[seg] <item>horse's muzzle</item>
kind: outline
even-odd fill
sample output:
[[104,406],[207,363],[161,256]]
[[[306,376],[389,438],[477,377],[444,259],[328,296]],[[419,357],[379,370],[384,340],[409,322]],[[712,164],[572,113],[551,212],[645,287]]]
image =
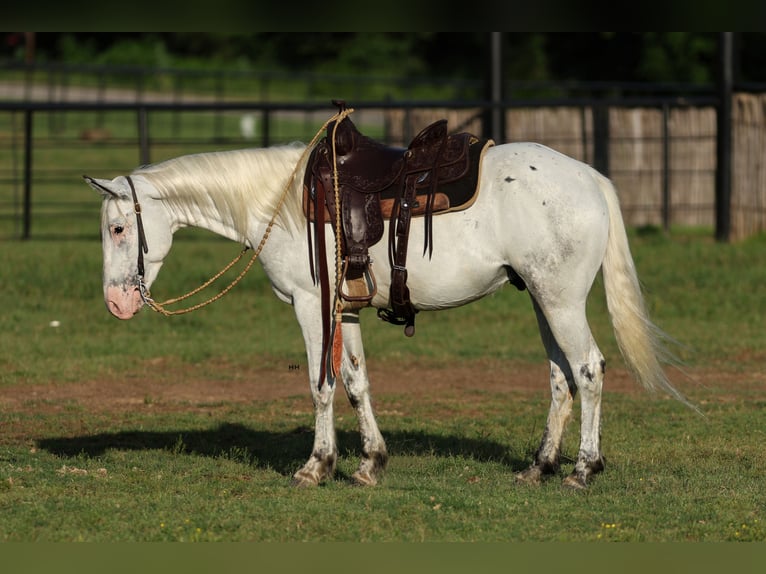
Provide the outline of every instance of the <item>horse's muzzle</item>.
[[140,310],[143,305],[143,301],[138,288],[128,291],[126,291],[118,287],[109,287],[106,292],[105,303],[108,310],[114,317],[123,320],[131,319]]

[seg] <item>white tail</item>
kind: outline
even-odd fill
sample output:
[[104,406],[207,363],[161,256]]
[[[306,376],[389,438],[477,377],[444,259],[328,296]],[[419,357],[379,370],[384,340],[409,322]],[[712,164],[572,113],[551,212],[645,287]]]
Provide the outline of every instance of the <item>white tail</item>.
[[674,362],[674,358],[661,341],[669,339],[649,318],[631,253],[617,196],[613,185],[607,178],[600,176],[599,183],[609,208],[609,234],[606,252],[602,264],[602,269],[608,309],[610,314],[618,346],[629,369],[638,381],[648,390],[654,392],[661,389],[693,409],[698,410],[670,382],[664,372],[661,362]]

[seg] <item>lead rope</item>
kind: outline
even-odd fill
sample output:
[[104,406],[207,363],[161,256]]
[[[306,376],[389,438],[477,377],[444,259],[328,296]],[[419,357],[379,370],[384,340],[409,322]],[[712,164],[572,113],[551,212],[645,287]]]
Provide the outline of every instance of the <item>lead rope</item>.
[[141,280],[141,294],[143,301],[155,311],[167,316],[179,315],[191,312],[206,306],[221,298],[233,288],[248,272],[254,263],[265,243],[265,239],[270,231],[269,227],[264,237],[248,263],[241,273],[226,287],[221,292],[205,301],[187,308],[176,310],[169,310],[164,307],[182,301],[191,297],[202,291],[213,283],[235,265],[249,248],[246,245],[242,250],[233,260],[214,276],[200,286],[184,295],[166,300],[160,303],[152,299],[149,291],[145,287]]
[[[326,121],[306,147],[291,174],[276,206],[273,214],[259,243],[247,265],[233,281],[219,293],[205,301],[187,308],[176,310],[167,310],[166,306],[183,301],[197,294],[212,284],[236,264],[250,247],[244,246],[242,250],[233,260],[214,276],[200,286],[184,295],[161,302],[155,301],[146,287],[143,280],[143,272],[139,278],[139,289],[142,299],[149,307],[165,316],[172,316],[192,312],[215,302],[229,292],[236,284],[240,282],[249,271],[262,251],[267,241],[288,193],[292,186],[300,166],[304,164],[305,159],[329,124],[334,121],[340,121],[354,111],[351,107],[336,114]],[[336,202],[340,200],[337,189],[337,169],[336,171]],[[140,213],[140,206],[136,199],[137,217]],[[340,251],[336,257],[340,257]]]

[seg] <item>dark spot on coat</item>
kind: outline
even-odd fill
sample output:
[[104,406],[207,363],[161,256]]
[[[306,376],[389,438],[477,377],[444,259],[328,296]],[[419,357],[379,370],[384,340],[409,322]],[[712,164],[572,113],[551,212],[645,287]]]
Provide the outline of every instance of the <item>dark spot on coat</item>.
[[530,165],[530,169],[534,171],[538,170],[537,169],[535,166]]
[[505,181],[511,183],[509,182],[515,181],[515,179],[509,176],[505,178]]
[[592,382],[594,377],[593,373],[589,369],[588,365],[582,365],[581,369],[580,370],[581,375],[588,379],[588,380]]

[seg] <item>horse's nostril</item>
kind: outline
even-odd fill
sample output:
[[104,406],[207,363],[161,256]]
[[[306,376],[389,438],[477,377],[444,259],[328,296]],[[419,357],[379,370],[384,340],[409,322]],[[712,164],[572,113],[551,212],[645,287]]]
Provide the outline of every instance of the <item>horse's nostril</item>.
[[115,289],[111,293],[107,293],[105,301],[107,310],[113,315],[119,319],[129,319],[139,311],[142,305],[141,296],[137,291],[124,292],[119,289]]

